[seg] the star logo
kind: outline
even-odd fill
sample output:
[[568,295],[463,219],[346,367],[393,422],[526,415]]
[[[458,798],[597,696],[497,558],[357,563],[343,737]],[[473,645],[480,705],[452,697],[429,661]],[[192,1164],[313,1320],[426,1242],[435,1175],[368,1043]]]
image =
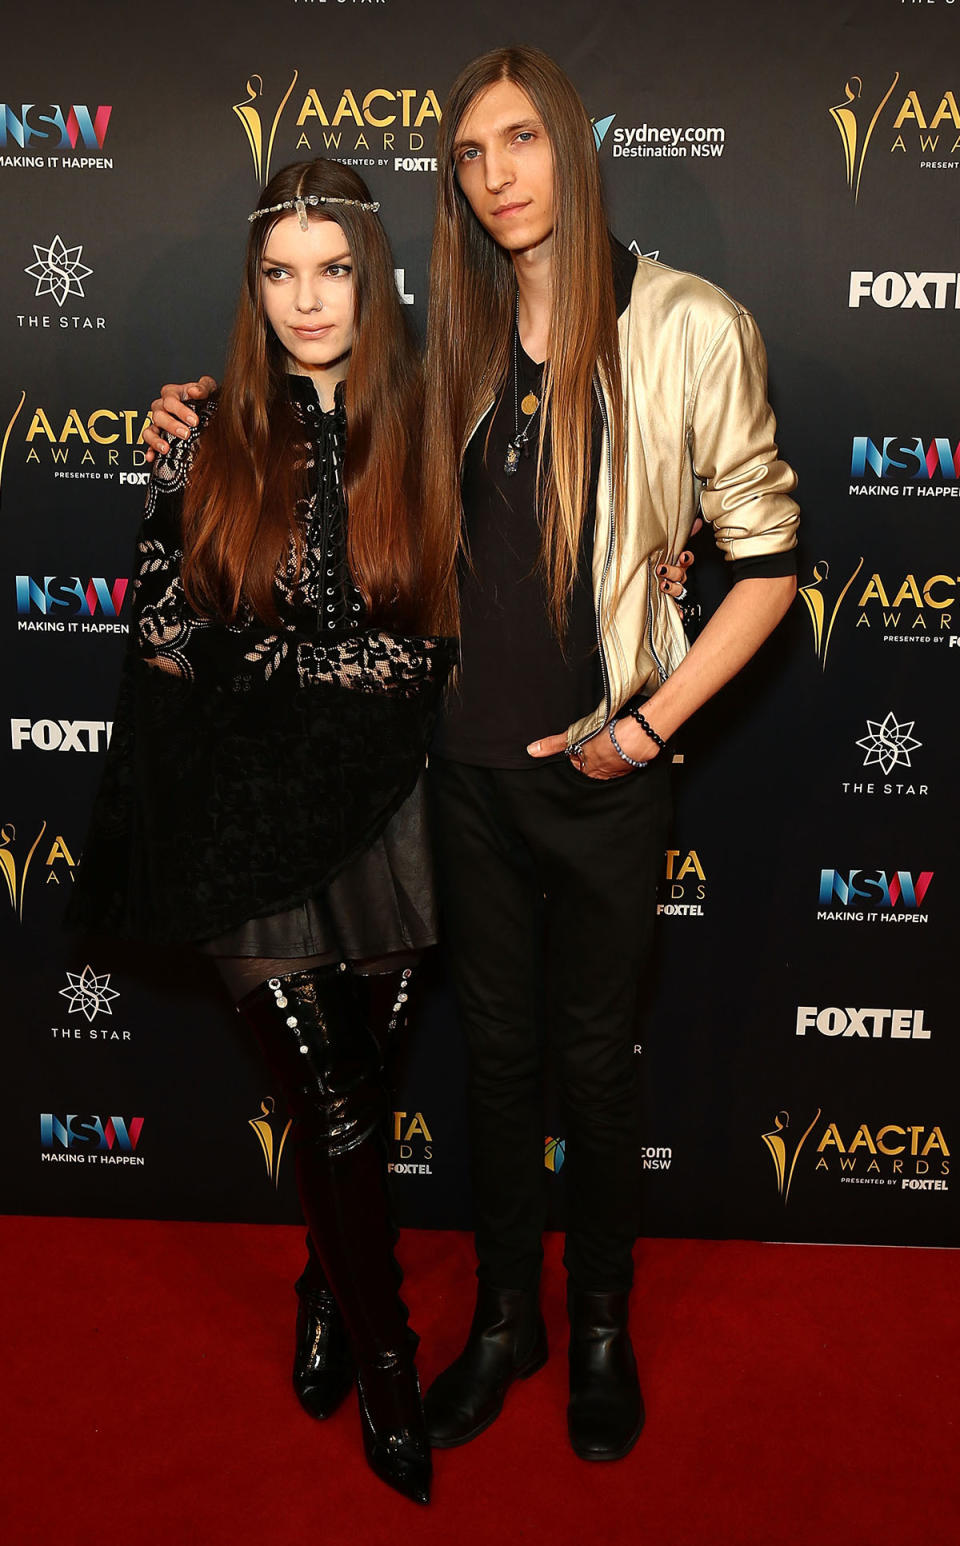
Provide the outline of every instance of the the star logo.
[[857,741],[856,745],[865,751],[864,767],[879,765],[885,777],[898,765],[911,766],[910,753],[924,744],[912,736],[915,721],[898,723],[891,710],[882,722],[867,720],[868,735]]
[[643,251],[635,238],[629,245],[629,250],[637,256],[657,261],[659,261],[660,253],[660,249],[655,249],[647,251]]
[[110,973],[98,975],[87,964],[81,973],[67,972],[68,986],[58,992],[68,1000],[70,1013],[82,1013],[91,1023],[97,1013],[112,1014],[110,1002],[119,996],[118,992],[109,987]]
[[85,296],[82,281],[92,273],[92,269],[80,261],[83,249],[82,244],[67,248],[58,233],[47,248],[33,244],[37,262],[23,270],[37,280],[36,297],[50,294],[61,308],[69,295]]

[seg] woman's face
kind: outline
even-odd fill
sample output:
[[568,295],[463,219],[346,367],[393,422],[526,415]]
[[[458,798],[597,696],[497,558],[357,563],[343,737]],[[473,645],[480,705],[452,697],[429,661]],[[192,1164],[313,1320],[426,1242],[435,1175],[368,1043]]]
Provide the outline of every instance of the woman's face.
[[334,220],[310,217],[304,232],[295,213],[279,218],[270,231],[261,258],[261,297],[266,316],[295,371],[313,375],[332,389],[337,380],[345,379],[354,333],[355,305],[353,261],[344,231]]

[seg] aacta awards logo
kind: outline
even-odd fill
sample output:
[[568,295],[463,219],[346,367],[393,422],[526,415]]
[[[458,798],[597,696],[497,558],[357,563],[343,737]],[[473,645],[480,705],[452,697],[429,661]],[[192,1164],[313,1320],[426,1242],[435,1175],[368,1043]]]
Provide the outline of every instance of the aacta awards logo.
[[40,1114],[41,1160],[48,1162],[134,1166],[143,1167],[144,1157],[136,1153],[145,1119],[139,1115],[128,1119],[113,1115],[104,1119],[96,1115],[67,1114],[62,1119],[49,1112]]
[[888,154],[893,157],[917,158],[918,167],[925,170],[955,170],[960,160],[960,112],[955,91],[949,89],[922,102],[916,89],[904,90],[898,70],[888,84],[866,82],[855,74],[845,84],[842,101],[828,109],[842,141],[847,186],[856,204],[859,200],[866,158],[872,144],[886,144]]
[[[28,421],[24,417],[23,463],[28,466],[53,468],[56,477],[88,479],[115,477],[122,464],[132,467],[145,465],[144,432],[151,419],[142,408],[124,409],[100,407],[91,409],[72,407],[57,411],[39,405],[32,412]],[[26,399],[25,390],[7,422],[2,449],[12,455],[11,440]],[[120,471],[119,482],[140,483],[140,478],[127,478]]]
[[[243,127],[258,185],[269,180],[276,138],[288,104],[296,133],[292,149],[295,153],[327,154],[353,166],[385,166],[411,158],[431,159],[434,145],[427,146],[426,135],[435,131],[441,120],[441,108],[435,90],[400,86],[376,86],[364,91],[349,86],[323,97],[315,87],[298,87],[299,70],[294,69],[286,85],[268,93],[261,74],[251,74],[246,83],[246,96],[231,108]],[[412,170],[407,165],[399,165],[398,170]]]
[[668,849],[665,855],[664,875],[659,887],[658,914],[673,917],[704,917],[704,904],[707,893],[706,875],[697,850],[693,849],[686,851]]
[[953,630],[959,575],[941,572],[871,573],[865,581],[861,576],[865,560],[861,556],[850,573],[834,580],[829,562],[821,559],[813,565],[813,578],[798,591],[810,617],[816,655],[824,670],[842,608],[845,622],[886,644],[960,644],[960,635]]
[[0,872],[5,880],[10,906],[17,920],[22,923],[27,892],[27,881],[31,880],[31,887],[72,884],[76,863],[63,837],[58,835],[50,840],[45,819],[35,834],[20,838],[15,823],[7,822],[0,825]]
[[822,1116],[821,1108],[802,1132],[786,1110],[778,1111],[771,1130],[760,1135],[773,1162],[777,1191],[786,1206],[803,1154],[802,1173],[827,1176],[847,1184],[892,1186],[901,1191],[948,1191],[950,1149],[941,1126],[892,1122],[848,1124],[828,1121],[817,1136],[810,1138]]
[[[101,155],[113,108],[102,104],[94,109],[85,105],[27,104],[14,105],[0,104],[0,167],[19,169],[54,167],[69,170],[113,170],[113,158]],[[75,154],[80,149],[93,154]]]

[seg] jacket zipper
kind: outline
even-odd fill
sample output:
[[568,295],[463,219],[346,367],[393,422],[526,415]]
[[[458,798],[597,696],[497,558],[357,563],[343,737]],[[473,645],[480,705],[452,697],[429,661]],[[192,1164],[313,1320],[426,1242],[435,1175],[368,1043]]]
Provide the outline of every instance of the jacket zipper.
[[606,405],[598,379],[594,377],[594,388],[600,408],[608,451],[608,466],[607,470],[609,505],[609,527],[607,544],[595,608],[596,633],[604,687],[605,714],[604,723],[598,729],[574,744],[570,750],[576,753],[590,740],[595,737],[609,720],[612,712],[612,698],[609,673],[602,634],[601,616],[604,588],[612,561],[615,529],[615,513],[613,503],[612,442]]

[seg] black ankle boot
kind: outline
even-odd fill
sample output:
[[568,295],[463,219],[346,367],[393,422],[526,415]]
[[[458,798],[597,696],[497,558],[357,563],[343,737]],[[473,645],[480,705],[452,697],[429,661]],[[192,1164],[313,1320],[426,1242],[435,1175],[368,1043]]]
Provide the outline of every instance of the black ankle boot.
[[497,1290],[479,1284],[475,1313],[465,1348],[452,1365],[437,1377],[425,1396],[424,1410],[430,1442],[436,1447],[453,1447],[466,1443],[488,1428],[500,1413],[507,1390],[514,1380],[529,1377],[543,1366],[548,1356],[545,1325],[539,1311],[537,1291]]
[[395,1235],[386,1186],[386,1152],[382,1128],[388,1105],[379,1052],[349,975],[323,968],[271,979],[241,1004],[279,1078],[296,1123],[294,1134],[298,1188],[315,1253],[340,1306],[356,1368],[364,1449],[371,1468],[388,1484],[419,1503],[429,1501],[431,1465],[406,1310],[398,1292],[402,1275],[393,1253]]
[[295,1354],[292,1377],[295,1392],[302,1407],[312,1418],[325,1419],[338,1409],[354,1385],[354,1371],[347,1333],[339,1308],[322,1268],[311,1250],[305,1269],[295,1286],[298,1299]]
[[568,1408],[568,1429],[574,1453],[586,1460],[614,1460],[624,1457],[637,1441],[643,1426],[645,1414],[628,1327],[628,1292],[608,1293],[578,1291],[570,1285],[567,1290],[570,1325],[569,1363],[570,1371],[570,1400]]

